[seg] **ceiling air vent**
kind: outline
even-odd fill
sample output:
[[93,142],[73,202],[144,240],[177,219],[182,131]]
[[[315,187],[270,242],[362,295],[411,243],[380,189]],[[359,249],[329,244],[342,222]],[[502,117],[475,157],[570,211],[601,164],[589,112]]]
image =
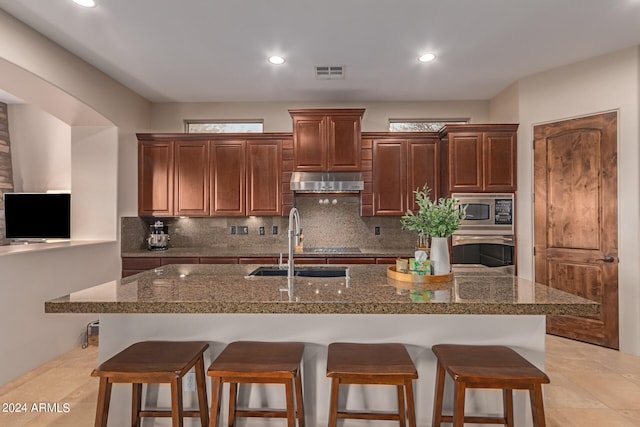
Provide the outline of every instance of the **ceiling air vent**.
[[315,69],[316,79],[323,80],[328,80],[345,79],[345,70],[343,65],[335,65],[333,66],[316,66]]

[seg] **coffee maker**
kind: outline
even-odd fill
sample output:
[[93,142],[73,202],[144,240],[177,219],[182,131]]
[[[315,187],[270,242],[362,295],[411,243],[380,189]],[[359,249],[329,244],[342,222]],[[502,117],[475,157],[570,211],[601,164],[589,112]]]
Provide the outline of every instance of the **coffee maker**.
[[156,221],[154,224],[150,225],[150,235],[146,240],[147,242],[148,250],[157,251],[162,251],[168,249],[168,242],[170,239],[168,232],[168,226],[164,225],[161,221]]

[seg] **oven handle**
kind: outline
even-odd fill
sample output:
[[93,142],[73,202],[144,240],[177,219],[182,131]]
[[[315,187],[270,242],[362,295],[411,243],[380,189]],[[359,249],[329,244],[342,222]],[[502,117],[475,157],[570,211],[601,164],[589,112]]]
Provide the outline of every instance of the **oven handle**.
[[515,246],[515,239],[513,235],[455,235],[455,233],[452,237],[452,245],[457,246],[469,244],[498,244],[510,246]]

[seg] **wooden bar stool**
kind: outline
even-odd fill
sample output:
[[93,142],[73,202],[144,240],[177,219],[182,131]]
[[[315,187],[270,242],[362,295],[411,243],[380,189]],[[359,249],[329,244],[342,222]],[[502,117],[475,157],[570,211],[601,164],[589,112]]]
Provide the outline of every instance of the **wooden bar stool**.
[[[512,389],[529,390],[534,427],[545,427],[545,421],[542,390],[542,385],[550,382],[546,374],[537,368],[509,347],[497,346],[447,345],[449,344],[433,345],[432,349],[437,358],[437,372],[433,421],[433,427],[440,427],[442,422],[453,423],[453,427],[462,427],[464,423],[499,424],[514,427],[513,404]],[[467,388],[503,389],[504,417],[464,416],[465,392]],[[454,381],[454,407],[452,416],[442,415],[443,396],[446,370]]]
[[[210,427],[216,427],[218,423],[223,383],[230,383],[229,412],[228,426],[234,426],[236,418],[241,417],[286,418],[288,427],[295,427],[297,417],[299,427],[304,427],[304,409],[300,366],[304,350],[304,344],[291,342],[261,342],[239,341],[228,344],[223,351],[209,367],[208,374],[213,380],[210,423]],[[285,384],[286,410],[237,408],[237,393],[239,384]],[[294,389],[296,398],[294,403]]]
[[[203,354],[210,344],[203,342],[146,341],[133,344],[103,363],[92,372],[92,376],[100,377],[99,391],[95,423],[95,427],[106,427],[107,423],[112,383],[132,383],[132,407],[131,426],[140,427],[141,417],[172,417],[172,427],[183,427],[183,417],[200,417],[202,427],[208,426],[208,413]],[[141,410],[142,390],[142,383],[167,383],[171,385],[171,410]],[[185,374],[195,367],[199,410],[183,410],[182,379]]]
[[[337,419],[398,420],[401,427],[405,427],[407,416],[411,427],[416,427],[416,421],[413,388],[412,381],[418,378],[417,371],[404,345],[398,344],[331,343],[328,348],[327,377],[332,378],[330,405],[329,427],[336,427]],[[397,389],[398,413],[353,411],[339,410],[338,394],[340,384],[381,385],[395,385]]]

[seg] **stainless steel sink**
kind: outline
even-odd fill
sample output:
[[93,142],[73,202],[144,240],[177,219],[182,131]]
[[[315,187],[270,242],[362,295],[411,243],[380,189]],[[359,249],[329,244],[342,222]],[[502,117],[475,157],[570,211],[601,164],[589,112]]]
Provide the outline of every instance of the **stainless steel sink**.
[[[315,267],[296,267],[294,270],[294,275],[301,277],[317,277],[321,278],[344,277],[348,277],[348,267]],[[280,269],[276,267],[259,267],[248,274],[248,277],[274,277],[279,276],[286,277],[288,272],[286,269]]]

